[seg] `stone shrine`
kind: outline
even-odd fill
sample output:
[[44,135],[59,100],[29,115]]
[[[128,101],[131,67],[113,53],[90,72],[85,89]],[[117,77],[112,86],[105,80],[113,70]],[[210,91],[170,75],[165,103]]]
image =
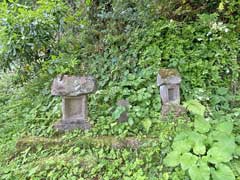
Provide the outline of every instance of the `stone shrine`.
[[58,75],[54,80],[51,89],[51,94],[55,96],[62,96],[62,119],[57,123],[53,126],[58,130],[61,131],[65,131],[74,129],[79,128],[85,130],[90,129],[91,126],[88,120],[87,95],[96,91],[96,83],[95,79],[91,76],[78,76]]
[[160,94],[162,105],[161,115],[165,116],[171,113],[175,115],[176,116],[180,116],[186,110],[181,106],[180,105],[180,88],[181,78],[177,70],[173,69],[161,69],[158,74],[157,77],[157,86],[159,86],[160,90]]
[[118,117],[118,122],[122,123],[120,122],[126,122],[128,119],[128,109],[130,105],[129,101],[125,99],[122,99],[117,101],[117,106],[124,107],[125,109],[125,111],[121,113],[119,119]]

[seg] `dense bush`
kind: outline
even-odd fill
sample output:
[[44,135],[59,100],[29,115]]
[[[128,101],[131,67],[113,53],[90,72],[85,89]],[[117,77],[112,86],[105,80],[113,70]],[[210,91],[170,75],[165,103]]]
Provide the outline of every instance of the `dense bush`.
[[209,119],[204,119],[204,112],[205,108],[200,104],[196,101],[191,101],[184,104],[195,115],[193,128],[186,129],[185,131],[181,132],[175,136],[172,146],[174,150],[168,154],[165,159],[164,163],[168,166],[173,167],[181,165],[182,170],[187,171],[192,180],[203,179],[221,179],[235,179],[233,172],[228,165],[231,160],[238,154],[236,146],[235,137],[232,132],[233,128],[233,123],[231,118],[220,119],[216,122]]
[[55,51],[56,44],[61,32],[63,22],[62,17],[65,11],[65,9],[62,3],[57,3],[53,1],[38,1],[36,7],[32,7],[18,4],[19,3],[12,3],[2,2],[0,8],[0,19],[1,29],[0,33],[1,47],[0,54],[1,58],[0,63],[1,68],[6,69],[16,69],[21,70],[21,74],[23,75],[36,70],[39,69],[39,66],[44,60],[49,59],[50,54]]

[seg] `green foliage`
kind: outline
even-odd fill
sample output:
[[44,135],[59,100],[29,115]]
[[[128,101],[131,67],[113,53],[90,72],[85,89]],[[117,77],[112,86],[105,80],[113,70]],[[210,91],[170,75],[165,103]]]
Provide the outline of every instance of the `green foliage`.
[[203,163],[198,165],[194,164],[190,169],[189,167],[189,174],[192,180],[209,180],[210,178],[210,169],[206,163]]
[[[239,44],[235,33],[232,28],[233,26],[218,22],[216,14],[210,15],[200,15],[198,20],[193,23],[184,24],[173,21],[164,21],[162,20],[153,22],[149,27],[137,34],[137,39],[134,47],[139,58],[139,64],[142,69],[151,66],[156,72],[161,67],[177,68],[183,77],[182,89],[183,95],[185,97],[208,101],[213,93],[217,92],[219,86],[228,90],[232,82],[237,80],[239,75],[238,74],[239,64],[237,60]],[[224,96],[219,94],[217,98]],[[216,102],[217,104],[221,102]]]
[[151,120],[147,119],[143,121],[143,126],[147,133],[148,133],[152,125],[152,124]]
[[204,115],[205,110],[205,106],[204,106],[196,100],[190,100],[186,102],[184,102],[183,106],[188,109],[188,110],[194,114],[198,115],[203,117]]
[[[236,152],[236,147],[237,147],[234,134],[232,133],[233,127],[233,123],[231,120],[219,121],[215,124],[212,122],[203,118],[204,111],[200,113],[202,114],[196,113],[194,120],[193,128],[179,132],[174,139],[172,146],[173,150],[172,152],[168,153],[164,161],[167,166],[174,167],[181,165],[182,170],[187,171],[192,180],[205,179],[210,179],[210,175],[214,180],[224,177],[227,179],[235,179],[233,172],[229,166],[228,163],[233,159]],[[190,99],[190,102],[196,102],[193,104],[201,104],[196,101]],[[196,112],[196,108],[189,108],[189,110]]]
[[210,124],[201,116],[196,116],[195,119],[194,124],[196,131],[198,131],[200,133],[207,133],[210,129]]
[[0,3],[0,22],[1,26],[0,31],[1,48],[0,55],[0,66],[4,69],[10,68],[13,69],[17,68],[17,69],[21,68],[22,73],[35,71],[30,69],[30,65],[34,64],[37,69],[40,63],[47,59],[48,59],[50,54],[54,53],[57,42],[57,37],[61,33],[62,23],[62,16],[66,10],[63,4],[59,1],[38,1],[36,7],[32,8],[32,7],[19,4],[16,2],[9,2],[5,1]]
[[219,164],[219,166],[215,169],[211,169],[211,172],[213,179],[219,180],[224,178],[225,179],[230,180],[235,179],[235,177],[231,169],[227,166],[223,164]]
[[[40,69],[39,73],[48,73],[49,75],[54,77],[55,76],[59,74],[65,74],[72,75],[81,74],[83,70],[74,68],[79,65],[80,62],[76,59],[76,57],[72,55],[60,54],[57,56],[51,56],[51,59],[43,63],[42,64],[41,71]],[[47,72],[44,72],[45,71]]]

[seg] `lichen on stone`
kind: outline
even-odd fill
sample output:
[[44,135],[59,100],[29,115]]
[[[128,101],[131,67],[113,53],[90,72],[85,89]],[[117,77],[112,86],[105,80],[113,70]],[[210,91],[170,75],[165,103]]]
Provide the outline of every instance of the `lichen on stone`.
[[173,76],[180,76],[177,70],[175,69],[168,69],[162,68],[164,69],[160,69],[159,74],[161,77],[162,78],[167,78]]

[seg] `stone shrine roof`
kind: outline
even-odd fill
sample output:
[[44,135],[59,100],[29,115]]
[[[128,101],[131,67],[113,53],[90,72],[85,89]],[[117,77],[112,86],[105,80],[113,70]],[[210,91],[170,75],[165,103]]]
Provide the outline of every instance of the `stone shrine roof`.
[[159,73],[157,77],[157,85],[160,86],[164,84],[168,85],[175,84],[180,84],[181,80],[180,74],[179,74],[177,70],[173,69],[166,69],[162,68],[164,69],[160,69]]
[[77,96],[91,93],[95,91],[96,91],[96,79],[91,76],[76,76],[62,75],[58,75],[53,81],[51,88],[51,94],[57,96]]

